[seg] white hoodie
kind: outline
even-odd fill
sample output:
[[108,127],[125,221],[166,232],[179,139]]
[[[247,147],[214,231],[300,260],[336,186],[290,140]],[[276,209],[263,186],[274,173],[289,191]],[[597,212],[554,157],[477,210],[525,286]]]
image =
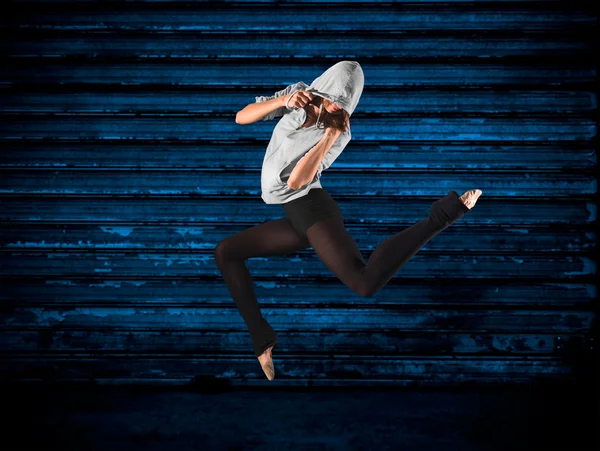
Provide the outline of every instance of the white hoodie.
[[[306,120],[306,112],[303,108],[297,109],[288,108],[284,106],[269,113],[261,120],[268,120],[278,117],[282,117],[276,125],[264,157],[261,176],[262,200],[268,204],[281,204],[306,195],[313,188],[321,188],[320,178],[322,171],[326,170],[338,157],[351,139],[350,128],[339,136],[323,159],[312,181],[296,190],[291,189],[287,184],[288,179],[296,164],[323,138],[325,130],[314,125],[306,128],[301,128]],[[256,96],[256,102],[263,102],[301,90],[323,97],[337,104],[351,115],[359,102],[364,86],[364,75],[360,64],[355,61],[340,61],[329,68],[313,81],[310,86],[301,81],[291,85],[271,96]]]

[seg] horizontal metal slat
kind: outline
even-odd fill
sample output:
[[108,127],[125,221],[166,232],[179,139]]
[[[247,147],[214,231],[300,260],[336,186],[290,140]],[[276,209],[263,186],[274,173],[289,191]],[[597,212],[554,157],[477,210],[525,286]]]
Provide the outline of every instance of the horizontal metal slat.
[[[7,222],[86,223],[98,223],[130,226],[131,222],[146,224],[156,223],[192,225],[201,224],[205,227],[216,224],[220,226],[225,223],[242,224],[247,227],[285,216],[285,212],[280,205],[264,203],[256,192],[245,199],[237,193],[222,197],[203,196],[174,198],[170,196],[130,196],[126,198],[108,196],[74,196],[68,195],[29,197],[31,196],[0,197],[1,216],[7,227],[14,227]],[[520,194],[519,198],[507,196],[506,190],[489,193],[486,188],[475,209],[451,226],[458,229],[464,224],[495,227],[499,226],[512,228],[533,225],[580,226],[593,224],[597,217],[597,204],[591,200],[581,199],[575,191],[570,197],[561,192],[540,192],[540,199],[531,199],[535,191],[524,189],[510,195]],[[384,197],[357,190],[353,190],[325,187],[339,205],[347,224],[403,227],[426,217],[433,201],[447,193],[440,188],[436,189],[425,181],[422,186],[406,188],[407,192]],[[426,200],[413,199],[423,195],[432,197]],[[397,209],[391,210],[389,205],[394,205]]]
[[[132,87],[130,92],[94,92],[79,90],[68,92],[47,92],[35,90],[6,92],[0,91],[0,113],[23,113],[38,114],[43,113],[80,114],[124,114],[129,117],[130,113],[143,114],[154,114],[231,115],[251,103],[255,102],[254,96],[263,95],[265,92],[237,93],[229,90],[216,96],[214,92],[168,91],[150,91]],[[567,90],[563,91],[523,90],[501,91],[433,91],[417,90],[393,92],[378,92],[371,88],[368,95],[361,99],[358,117],[369,114],[469,114],[548,114],[559,115],[588,112],[597,109],[597,96],[591,92]]]
[[[0,195],[38,194],[43,195],[117,195],[138,196],[142,195],[201,196],[231,196],[235,195],[260,196],[260,174],[256,172],[235,173],[222,171],[175,171],[126,169],[122,170],[47,169],[31,170],[15,169],[0,172]],[[452,189],[458,191],[476,188],[483,190],[483,196],[499,196],[509,202],[512,197],[526,197],[532,200],[536,198],[587,196],[591,198],[597,191],[597,182],[593,174],[526,173],[515,180],[515,175],[507,172],[490,173],[434,173],[428,172],[410,173],[399,171],[377,171],[369,174],[366,167],[349,175],[340,171],[323,171],[320,181],[333,196],[426,196],[443,197]]]
[[44,32],[10,30],[11,41],[0,43],[0,55],[24,58],[55,58],[81,56],[108,57],[169,58],[221,58],[226,59],[255,58],[259,55],[283,58],[317,54],[336,55],[342,60],[351,48],[355,60],[383,57],[387,58],[462,57],[483,58],[561,56],[592,58],[595,49],[590,36],[584,35],[573,37],[550,34],[537,34],[518,37],[507,35],[497,37],[445,36],[394,35],[390,32],[381,33],[374,41],[373,30],[366,36],[350,34],[331,33],[287,34],[281,36],[249,33],[238,34],[228,33],[199,35],[164,35],[148,33],[133,33],[129,34],[106,32],[89,33],[85,32]]
[[240,355],[235,355],[228,359],[221,357],[200,357],[182,355],[170,358],[154,354],[145,358],[133,356],[94,357],[87,354],[74,354],[69,357],[47,353],[0,359],[0,372],[3,380],[17,379],[27,381],[93,381],[98,384],[145,383],[182,384],[191,383],[195,377],[210,377],[213,384],[222,379],[229,384],[242,386],[262,384],[292,386],[370,386],[457,385],[479,383],[532,383],[541,380],[565,380],[573,374],[573,365],[566,365],[563,357],[469,357],[457,356],[421,358],[412,357],[400,358],[374,358],[370,356],[349,357],[345,356],[292,356],[285,358],[277,357],[277,377],[271,382],[265,378],[255,357],[250,350]]
[[[148,85],[212,88],[225,93],[232,87],[237,89],[256,86],[258,90],[272,93],[290,84],[303,80],[308,84],[328,67],[337,61],[333,59],[314,62],[314,57],[300,63],[301,55],[294,59],[274,62],[242,58],[230,61],[223,59],[143,59],[135,61],[125,61],[98,57],[73,60],[5,58],[6,64],[0,74],[0,85],[41,83],[45,85],[58,83],[67,84],[131,86]],[[476,61],[456,62],[432,60],[422,62],[411,60],[397,61],[370,59],[360,63],[365,75],[365,93],[385,87],[396,89],[418,87],[458,86],[465,87],[521,85],[527,87],[544,86],[558,88],[575,84],[589,84],[592,90],[596,79],[596,71],[591,59],[557,55],[546,58],[534,54],[520,61],[503,60],[502,65],[483,58]],[[249,102],[255,100],[249,95]],[[228,75],[223,81],[223,73]]]
[[[28,224],[5,225],[0,236],[0,250],[41,250],[46,249],[114,251],[127,250],[181,252],[192,250],[199,252],[211,252],[220,241],[244,229],[239,226],[226,223],[218,226],[211,225],[181,226],[144,224],[116,225],[98,223],[92,224]],[[451,228],[425,245],[420,252],[443,252],[455,250],[468,241],[470,252],[477,253],[487,252],[552,254],[559,253],[572,255],[595,250],[597,235],[590,225],[588,229],[568,227],[562,228],[553,227],[519,226],[511,227],[506,225],[499,228]],[[367,227],[354,225],[346,227],[361,250],[372,250],[380,243],[403,227],[403,223],[399,222],[396,226],[383,226],[374,224]]]
[[[473,354],[486,355],[564,355],[569,352],[583,352],[589,349],[589,338],[584,334],[562,334],[541,332],[521,333],[497,333],[487,332],[479,333],[454,331],[450,333],[424,331],[420,332],[380,330],[361,332],[337,332],[333,341],[330,332],[312,331],[308,332],[281,330],[277,351],[287,354],[315,353],[316,349],[322,354],[369,354],[373,356],[392,355],[446,355],[450,353],[457,355]],[[198,353],[215,355],[247,352],[249,343],[247,330],[240,332],[229,329],[223,332],[203,331],[184,331],[96,330],[92,328],[85,330],[62,328],[40,328],[21,330],[13,328],[3,330],[0,336],[0,349],[10,349],[10,355],[23,353],[48,352],[68,354],[74,352],[89,352],[106,357],[123,354],[185,354]]]
[[[371,308],[363,307],[358,315],[355,308],[299,307],[288,306],[284,308],[266,307],[261,308],[264,318],[277,330],[314,330],[325,332],[388,330],[404,332],[419,332],[428,331],[443,332],[466,331],[480,333],[490,332],[511,333],[585,333],[592,326],[595,315],[594,311],[558,310],[458,310],[409,309]],[[235,305],[231,308],[195,307],[149,307],[105,307],[39,308],[13,307],[7,312],[0,312],[0,325],[11,328],[32,327],[50,327],[54,330],[75,328],[83,330],[119,330],[133,332],[138,331],[161,330],[170,332],[181,331],[215,331],[226,332],[233,327],[244,331],[245,325]]]
[[[0,169],[51,169],[82,168],[93,169],[141,168],[180,171],[214,168],[237,170],[260,170],[267,143],[258,141],[206,143],[139,141],[113,141],[107,140],[74,142],[57,140],[48,142],[27,141],[23,142],[0,141]],[[335,162],[327,174],[344,170],[369,168],[374,171],[389,169],[401,169],[414,172],[421,170],[444,172],[495,171],[553,172],[559,170],[563,172],[593,170],[597,163],[597,155],[591,142],[503,143],[444,143],[422,141],[418,143],[390,142],[383,145],[379,143],[352,141],[351,145]],[[369,162],[365,161],[364,155],[369,155]]]
[[[337,280],[316,282],[312,279],[296,278],[290,280],[253,280],[258,301],[261,306],[284,309],[290,306],[321,307],[336,305],[356,310],[373,307],[377,308],[407,306],[414,308],[493,308],[528,308],[561,309],[576,308],[589,310],[597,297],[597,290],[594,284],[572,281],[545,283],[537,281],[466,279],[460,281],[441,278],[424,281],[405,278],[399,283],[393,280],[373,298],[366,298],[355,295],[344,285]],[[39,306],[57,310],[97,306],[158,308],[167,307],[231,307],[232,297],[221,277],[210,280],[195,278],[179,279],[175,278],[161,279],[152,274],[149,278],[129,279],[119,279],[106,276],[92,279],[61,279],[20,276],[1,279],[0,301],[2,306]]]
[[[230,118],[214,117],[209,118],[171,117],[136,117],[133,113],[128,117],[115,118],[111,117],[56,115],[40,116],[4,115],[0,124],[0,140],[45,139],[68,139],[72,140],[95,139],[157,139],[197,140],[199,144],[203,141],[229,139],[269,139],[277,120],[261,121],[247,125],[236,124],[233,113]],[[515,141],[536,142],[582,140],[590,139],[596,136],[597,124],[593,118],[570,118],[563,115],[555,118],[526,118],[466,117],[454,118],[400,117],[363,117],[356,123],[351,123],[352,141],[376,141],[383,142],[393,140],[420,141],[429,140],[453,140],[468,143],[474,141]]]
[[[377,30],[424,31],[438,30],[459,31],[467,30],[554,31],[574,31],[594,25],[594,18],[589,11],[572,8],[552,8],[552,3],[541,4],[537,3],[513,4],[510,9],[500,10],[496,7],[456,3],[447,5],[442,9],[434,2],[408,3],[400,9],[395,6],[377,3],[370,7],[368,2],[353,4],[350,9],[346,4],[330,4],[317,15],[306,3],[301,6],[269,4],[268,9],[236,5],[235,9],[222,8],[221,4],[211,4],[209,10],[206,3],[185,3],[131,4],[126,2],[118,5],[107,3],[88,4],[83,9],[81,4],[43,6],[18,8],[13,14],[18,21],[20,30],[39,29],[95,31],[100,30],[142,30],[151,32],[266,31],[301,31],[324,30],[340,31],[357,30],[370,31],[376,23]],[[276,25],[272,22],[273,15],[279,19]]]
[[[166,252],[114,251],[104,253],[73,251],[67,252],[22,250],[18,251],[4,251],[0,253],[0,278],[15,275],[25,276],[80,277],[108,276],[115,277],[222,277],[212,253],[189,252],[173,253]],[[596,269],[596,262],[592,257],[572,256],[492,255],[470,255],[464,252],[464,245],[456,249],[461,251],[460,255],[437,254],[417,254],[392,278],[435,278],[439,277],[480,279],[486,278],[512,279],[517,277],[523,280],[542,277],[560,280],[568,280],[594,276]],[[248,270],[256,277],[290,277],[309,278],[322,277],[334,280],[335,276],[326,268],[318,256],[308,253],[300,258],[292,255],[252,258],[247,261]]]

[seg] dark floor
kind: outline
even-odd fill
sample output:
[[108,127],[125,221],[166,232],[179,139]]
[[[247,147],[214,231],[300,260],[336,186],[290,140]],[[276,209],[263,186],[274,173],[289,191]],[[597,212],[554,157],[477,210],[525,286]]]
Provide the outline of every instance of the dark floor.
[[92,450],[271,450],[437,450],[483,451],[488,450],[591,450],[597,413],[596,392],[584,387],[507,388],[467,390],[404,389],[392,390],[355,389],[235,390],[218,393],[205,393],[182,389],[149,389],[117,387],[78,388],[77,387],[5,386],[1,397],[9,419],[4,421],[3,443],[14,443],[0,449],[21,450],[29,449]]

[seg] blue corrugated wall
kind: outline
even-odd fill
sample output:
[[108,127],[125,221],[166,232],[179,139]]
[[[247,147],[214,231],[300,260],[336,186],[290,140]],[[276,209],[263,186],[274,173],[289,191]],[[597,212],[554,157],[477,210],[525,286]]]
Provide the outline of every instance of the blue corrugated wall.
[[[19,0],[2,23],[0,94],[1,202],[1,376],[3,380],[181,384],[225,378],[233,384],[336,385],[454,385],[466,383],[522,383],[579,378],[592,368],[597,300],[596,270],[597,180],[597,73],[594,37],[597,18],[589,1],[478,1],[314,2],[115,2]],[[321,180],[340,205],[348,228],[366,257],[380,241],[427,216],[431,203],[449,191],[484,190],[475,210],[428,243],[374,298],[361,298],[335,278],[310,248],[297,254],[248,260],[264,315],[280,336],[275,356],[277,379],[268,382],[252,352],[250,337],[215,264],[213,252],[219,240],[248,227],[283,216],[280,206],[264,204],[260,197],[260,166],[275,121],[236,125],[235,114],[258,95],[268,95],[299,80],[309,83],[325,69],[342,58],[360,61],[365,74],[365,89],[352,121],[353,141]]]

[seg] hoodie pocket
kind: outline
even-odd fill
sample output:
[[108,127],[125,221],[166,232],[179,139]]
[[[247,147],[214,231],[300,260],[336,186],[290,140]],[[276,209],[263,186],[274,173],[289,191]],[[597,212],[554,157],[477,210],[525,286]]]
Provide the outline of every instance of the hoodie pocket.
[[283,183],[281,179],[281,174],[283,170],[284,169],[279,169],[276,175],[276,181],[279,185],[283,185]]
[[[286,159],[283,163],[278,166],[278,169],[276,173],[276,182],[281,186],[286,186],[287,188],[287,180],[289,179],[289,175],[291,174],[291,168],[289,167],[290,161]],[[283,178],[287,179],[284,183]],[[289,174],[285,175],[284,173],[286,173],[289,172]]]
[[270,192],[281,192],[284,187],[287,188],[287,183],[283,181],[286,179],[284,172],[288,166],[288,160],[283,158],[283,157],[280,153],[270,161],[269,168],[270,177],[271,182],[270,183],[271,187]]

